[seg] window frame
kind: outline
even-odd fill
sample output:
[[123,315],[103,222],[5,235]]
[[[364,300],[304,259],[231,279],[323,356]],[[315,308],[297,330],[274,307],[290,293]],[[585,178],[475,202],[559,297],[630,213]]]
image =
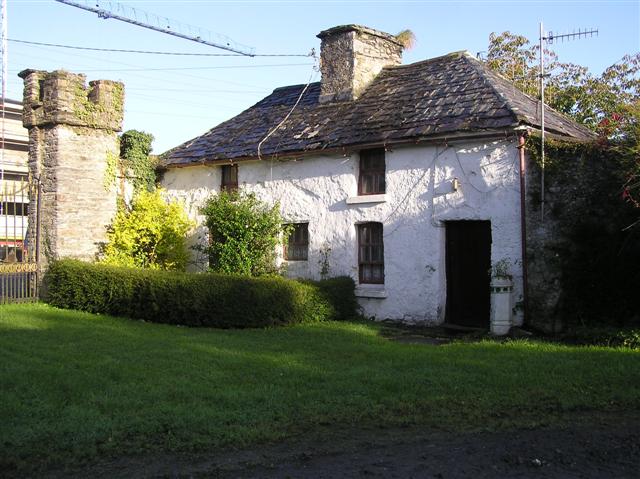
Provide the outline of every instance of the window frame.
[[[238,190],[238,164],[231,164],[229,165],[221,165],[221,191],[232,192]],[[235,174],[235,182],[233,177]]]
[[[386,193],[386,152],[384,148],[373,148],[373,149],[360,150],[359,157],[358,192],[358,196],[380,195]],[[366,178],[370,177],[372,187],[370,192],[365,192]],[[366,164],[376,160],[381,160],[381,167],[379,164],[372,167]],[[380,187],[382,183],[382,189]]]
[[[382,223],[378,222],[367,222],[357,224],[358,262],[358,275],[360,284],[384,284],[385,280],[384,263],[384,228]],[[365,279],[364,274],[365,267],[380,268],[380,280],[370,280]],[[363,259],[363,248],[375,248],[380,247],[379,257],[383,259],[376,261],[370,258],[374,258],[373,249],[369,254],[369,260]],[[372,228],[370,242],[366,242],[366,237],[365,228]],[[380,237],[373,238],[374,233]],[[379,242],[373,241],[379,239]]]
[[[297,223],[288,223],[287,226],[293,227],[287,238],[287,240],[283,246],[283,258],[287,261],[308,261],[309,243],[309,239],[308,222],[301,222]],[[298,248],[303,248],[297,251],[302,251],[305,253],[301,255],[292,255],[295,257],[291,257],[290,252],[290,248],[295,250]],[[300,231],[301,233],[300,238],[296,238],[296,234]],[[295,241],[299,239],[301,241]]]

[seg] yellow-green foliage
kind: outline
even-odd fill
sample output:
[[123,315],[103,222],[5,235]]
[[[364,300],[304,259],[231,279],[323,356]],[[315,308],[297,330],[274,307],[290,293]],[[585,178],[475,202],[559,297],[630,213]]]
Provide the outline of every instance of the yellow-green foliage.
[[142,190],[134,197],[130,209],[121,204],[108,233],[108,241],[103,250],[104,256],[102,260],[104,263],[121,266],[171,270],[184,270],[188,259],[188,252],[186,246],[186,235],[193,226],[193,222],[189,220],[182,206],[177,202],[166,202],[160,190],[150,192]]

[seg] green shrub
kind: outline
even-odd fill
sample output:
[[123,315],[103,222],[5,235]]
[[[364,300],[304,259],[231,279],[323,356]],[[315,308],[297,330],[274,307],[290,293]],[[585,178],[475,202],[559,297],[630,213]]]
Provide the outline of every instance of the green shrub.
[[103,263],[119,266],[174,270],[184,270],[189,256],[186,246],[186,235],[193,225],[178,202],[168,202],[163,198],[161,189],[153,192],[142,190],[134,197],[130,208],[121,205],[108,232],[108,241],[103,250]]
[[603,326],[599,327],[581,327],[570,330],[563,335],[563,339],[572,342],[581,344],[602,346],[615,347],[625,347],[631,349],[640,349],[640,329],[636,328],[619,328]]
[[259,276],[277,273],[275,263],[277,246],[281,243],[287,228],[280,214],[278,204],[271,206],[259,200],[254,194],[235,191],[229,192],[222,191],[208,199],[201,210],[210,235],[208,246],[201,248],[210,257],[210,270],[219,273],[240,274],[250,276]]
[[327,303],[331,305],[331,310],[327,312],[329,319],[333,319],[338,320],[346,318],[353,318],[360,307],[354,294],[355,284],[352,278],[345,276],[341,276],[312,282],[305,280],[301,280],[302,283],[315,286],[319,289],[319,293],[324,297]]
[[357,304],[354,293],[355,285],[351,278],[335,278],[318,282],[302,282],[276,277],[253,278],[210,273],[204,274],[193,274],[119,267],[101,264],[93,264],[72,260],[61,260],[51,264],[45,276],[44,300],[55,307],[121,316],[161,323],[226,328],[264,327],[316,321],[348,319],[357,316]]
[[134,130],[128,130],[120,135],[120,165],[126,177],[131,182],[136,193],[144,190],[151,191],[155,188],[156,178],[156,159],[150,155],[152,149],[153,135],[145,132]]

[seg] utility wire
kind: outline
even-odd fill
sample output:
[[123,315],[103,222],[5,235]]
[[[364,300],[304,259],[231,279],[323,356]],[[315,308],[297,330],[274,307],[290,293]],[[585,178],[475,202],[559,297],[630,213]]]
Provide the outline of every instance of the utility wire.
[[114,72],[131,72],[162,71],[176,71],[199,70],[226,69],[264,68],[275,67],[307,66],[313,65],[313,63],[297,63],[293,64],[274,64],[244,65],[218,66],[192,67],[177,67],[155,68],[141,68],[119,69],[104,68],[102,69],[84,69],[83,72],[99,72],[103,71]]
[[[188,88],[189,93],[218,93],[245,94],[262,94],[269,93],[271,90],[232,90],[210,89],[199,89]],[[159,92],[185,92],[185,88],[158,88],[154,87],[150,91]],[[148,87],[127,87],[127,92],[132,91],[143,91],[147,92],[151,89],[147,86]]]
[[[218,79],[206,76],[196,76],[192,74],[178,72],[174,72],[169,74],[208,82],[212,81],[245,87],[258,89],[263,87],[257,85],[249,84]],[[106,63],[122,65],[130,67],[136,67],[137,65],[125,62],[100,58],[96,58],[85,54],[69,52],[64,52],[60,54],[76,57],[90,59],[94,61]],[[165,82],[179,84],[185,86],[195,86],[198,88],[202,88],[202,84],[198,85],[181,81],[168,79],[164,76],[162,82]],[[158,78],[138,73],[129,73],[130,76],[135,76],[139,78],[144,78],[149,79],[155,82]],[[29,55],[20,55],[22,57],[39,58]],[[52,51],[52,49],[44,47],[45,50]],[[81,68],[84,72],[84,67]]]
[[[135,49],[115,49],[67,45],[38,42],[15,39],[7,39],[11,42],[31,45],[53,47],[80,50],[84,50],[106,52],[131,53],[140,54],[165,55],[178,56],[222,57],[245,57],[245,55],[238,54],[210,53],[169,52],[163,51],[133,50]],[[314,51],[307,54],[255,54],[250,57],[313,57]]]

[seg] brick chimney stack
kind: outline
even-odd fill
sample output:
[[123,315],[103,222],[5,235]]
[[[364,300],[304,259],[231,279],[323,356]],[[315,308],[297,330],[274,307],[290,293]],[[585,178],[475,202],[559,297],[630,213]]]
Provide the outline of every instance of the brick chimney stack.
[[321,39],[321,72],[322,76],[320,102],[343,101],[349,101],[357,98],[385,66],[397,65],[401,64],[403,45],[392,35],[362,26],[356,25],[342,25],[323,31],[316,36]]

